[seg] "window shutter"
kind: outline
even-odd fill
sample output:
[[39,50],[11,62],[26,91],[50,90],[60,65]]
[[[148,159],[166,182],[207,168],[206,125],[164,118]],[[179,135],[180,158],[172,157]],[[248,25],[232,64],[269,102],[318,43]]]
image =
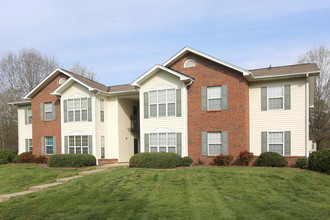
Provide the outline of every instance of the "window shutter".
[[284,109],[286,110],[290,110],[291,108],[291,86],[289,85],[285,85],[284,88]]
[[68,136],[64,136],[64,140],[65,144],[64,142],[65,150],[65,154],[68,154]]
[[261,111],[267,111],[267,87],[261,87]]
[[181,89],[176,89],[176,115],[177,117],[181,117],[181,104],[182,106],[181,99]]
[[202,87],[201,90],[201,109],[202,111],[206,111],[207,109],[207,87]]
[[88,98],[88,122],[91,122],[92,120],[92,109],[91,102],[91,98]]
[[222,134],[222,141],[221,139],[222,143],[222,148],[221,150],[222,154],[227,155],[228,155],[229,151],[228,150],[228,133],[227,131],[223,131]]
[[45,144],[44,137],[41,137],[41,155],[44,155],[45,153]]
[[177,133],[177,155],[178,153],[181,157],[182,155],[182,133]]
[[262,154],[263,152],[267,152],[267,132],[261,132],[261,150]]
[[201,134],[202,138],[201,143],[202,141],[202,156],[206,156],[207,154],[207,132],[202,132]]
[[228,109],[228,89],[227,85],[223,85],[222,87],[221,85],[221,109]]
[[92,139],[92,135],[89,135],[88,138],[89,152],[89,154],[93,154],[93,146]]
[[289,131],[285,131],[285,154],[286,156],[290,156],[291,154],[291,132]]
[[53,120],[56,120],[56,107],[55,102],[52,102],[52,110]]
[[29,152],[28,143],[29,139],[25,139],[25,142],[26,152]]
[[66,124],[67,120],[67,100],[65,100],[63,101],[63,105],[64,111],[63,109],[64,113],[64,121]]
[[148,97],[148,92],[144,92],[144,117],[145,119],[149,118],[149,105],[148,100],[149,102]]
[[43,121],[44,119],[44,103],[40,103],[40,120]]
[[27,116],[28,109],[26,108],[24,109],[25,115],[25,125],[29,124],[28,123],[28,114]]
[[56,140],[56,136],[53,136],[53,154],[56,154],[57,145]]
[[145,152],[149,152],[149,134],[145,134],[144,139]]

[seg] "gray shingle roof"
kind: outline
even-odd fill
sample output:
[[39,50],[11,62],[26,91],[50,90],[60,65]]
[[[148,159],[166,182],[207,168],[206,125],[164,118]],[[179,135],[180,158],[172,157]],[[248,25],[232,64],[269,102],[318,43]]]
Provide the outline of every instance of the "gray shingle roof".
[[319,71],[319,70],[318,66],[314,63],[307,63],[305,64],[299,64],[293,65],[281,66],[266,68],[256,69],[248,70],[256,77],[270,76],[283,75],[298,73],[313,72]]

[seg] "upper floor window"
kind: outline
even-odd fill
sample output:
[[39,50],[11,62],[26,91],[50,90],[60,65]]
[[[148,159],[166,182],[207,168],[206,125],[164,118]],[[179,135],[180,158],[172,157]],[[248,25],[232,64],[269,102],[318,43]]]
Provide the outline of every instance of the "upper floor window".
[[32,111],[30,106],[29,108],[25,108],[25,124],[32,124]]
[[175,89],[165,89],[163,90],[150,91],[149,94],[149,101],[150,117],[154,117],[175,116],[175,111],[176,105],[175,107],[176,100],[176,96]]
[[150,136],[150,152],[176,152],[176,133],[167,133],[163,132],[165,133],[151,133]]
[[67,114],[68,120],[69,122],[78,121],[87,121],[88,117],[88,113],[87,98],[76,98],[74,99],[68,99],[67,102]]
[[69,153],[72,154],[88,154],[89,152],[89,147],[88,136],[86,135],[75,135],[73,136],[69,136]]
[[184,63],[184,68],[195,67],[195,65],[196,65],[194,60],[192,59],[187,59]]
[[46,103],[44,104],[45,112],[45,120],[53,120],[53,103]]
[[100,99],[100,121],[103,122],[104,122],[104,100],[102,99]]
[[278,86],[269,86],[267,89],[268,95],[267,93],[268,99],[268,108],[269,110],[276,109],[283,109],[284,103],[284,89],[282,85]]
[[208,138],[208,155],[210,155],[212,156],[221,154],[222,140],[222,136],[221,132],[209,132],[208,134],[207,132]]
[[217,86],[215,87],[209,87],[207,88],[208,106],[208,110],[220,110],[221,108],[221,95],[222,97],[221,90],[221,86]]

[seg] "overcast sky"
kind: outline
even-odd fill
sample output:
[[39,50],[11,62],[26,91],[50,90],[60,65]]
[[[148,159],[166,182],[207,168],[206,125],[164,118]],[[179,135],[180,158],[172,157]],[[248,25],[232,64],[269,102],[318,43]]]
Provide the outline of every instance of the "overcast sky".
[[83,66],[92,67],[98,75],[99,82],[108,85],[113,85],[130,83],[157,63],[161,64],[184,47],[189,46],[218,58],[246,69],[260,68],[279,65],[294,64],[300,54],[316,45],[323,44],[330,47],[330,1],[326,0],[316,1],[299,0],[253,1],[213,1],[201,0],[197,1],[173,0],[160,1],[156,0],[148,1],[142,0],[94,1],[48,0],[33,1],[0,0],[0,52],[17,51],[22,48],[34,48],[45,54],[56,57],[62,68],[67,68],[78,60]]

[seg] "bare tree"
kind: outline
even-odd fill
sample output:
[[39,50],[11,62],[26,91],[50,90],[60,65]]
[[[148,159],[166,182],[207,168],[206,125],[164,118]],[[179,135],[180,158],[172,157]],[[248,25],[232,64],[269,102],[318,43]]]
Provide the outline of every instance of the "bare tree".
[[315,93],[314,108],[310,109],[310,133],[311,137],[315,140],[319,149],[330,147],[330,142],[329,144],[330,136],[330,96],[329,92],[330,90],[330,51],[324,44],[319,46],[315,46],[299,57],[298,63],[316,63],[320,69],[320,77],[316,78],[315,85]]
[[96,74],[93,69],[89,69],[86,67],[80,65],[79,61],[78,61],[72,65],[70,69],[71,72],[78,74],[91,80],[96,80]]

